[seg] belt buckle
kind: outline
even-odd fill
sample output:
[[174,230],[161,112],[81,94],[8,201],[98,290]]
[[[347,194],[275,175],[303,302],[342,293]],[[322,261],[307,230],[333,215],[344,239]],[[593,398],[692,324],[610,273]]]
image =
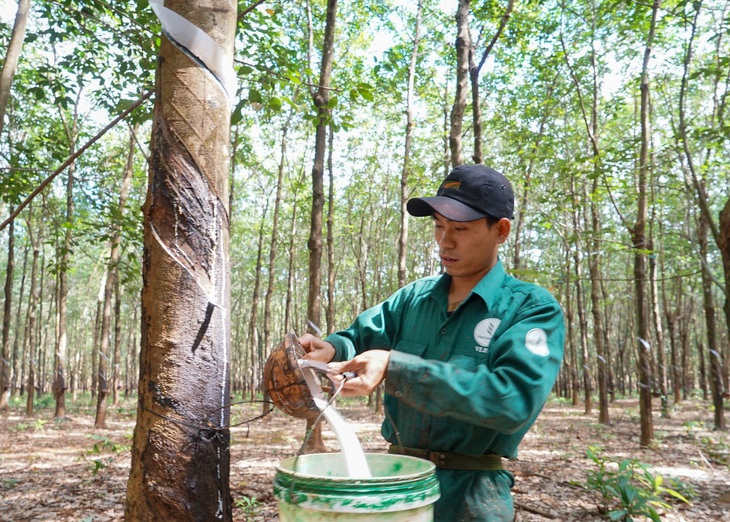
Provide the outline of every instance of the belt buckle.
[[440,452],[428,451],[427,457],[430,461],[438,467],[443,467],[446,463],[446,453]]

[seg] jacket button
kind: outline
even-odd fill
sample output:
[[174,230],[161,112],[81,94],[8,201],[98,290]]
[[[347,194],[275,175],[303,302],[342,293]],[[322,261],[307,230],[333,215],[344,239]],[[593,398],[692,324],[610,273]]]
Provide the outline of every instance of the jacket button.
[[444,327],[440,329],[440,334],[442,335],[446,335],[447,331],[448,331],[447,328]]
[[404,393],[400,390],[396,390],[394,393],[394,396],[397,398],[402,398],[403,394]]

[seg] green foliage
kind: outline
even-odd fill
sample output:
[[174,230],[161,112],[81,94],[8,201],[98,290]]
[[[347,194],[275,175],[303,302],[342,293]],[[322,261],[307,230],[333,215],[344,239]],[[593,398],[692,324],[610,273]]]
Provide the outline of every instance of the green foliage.
[[105,437],[98,435],[89,435],[87,436],[95,441],[91,449],[84,451],[82,456],[90,461],[91,471],[93,475],[97,475],[101,471],[105,469],[115,461],[121,453],[125,452],[130,449],[130,446],[117,443]]
[[234,507],[241,510],[244,518],[244,520],[249,520],[256,516],[261,506],[260,501],[254,497],[243,496],[235,501]]
[[686,428],[689,437],[694,437],[696,432],[705,428],[705,424],[703,421],[691,420],[683,423],[682,426]]
[[32,423],[19,423],[15,425],[10,428],[12,431],[19,432],[25,431],[32,428],[35,432],[43,432],[46,424],[48,423],[48,420],[40,418],[36,418]]
[[607,514],[610,520],[631,522],[637,517],[647,517],[655,522],[661,522],[660,509],[671,509],[668,500],[678,500],[689,504],[688,498],[693,498],[694,492],[680,481],[672,480],[668,488],[662,475],[653,473],[649,466],[634,459],[625,459],[619,462],[601,455],[598,448],[591,446],[586,451],[587,457],[597,466],[596,470],[589,471],[586,483],[588,489],[600,495],[600,510]]

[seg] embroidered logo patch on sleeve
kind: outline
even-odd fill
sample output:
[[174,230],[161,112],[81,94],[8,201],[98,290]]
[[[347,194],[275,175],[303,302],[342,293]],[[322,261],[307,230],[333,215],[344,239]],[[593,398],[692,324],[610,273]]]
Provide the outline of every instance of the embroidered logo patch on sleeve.
[[540,356],[545,357],[549,355],[549,351],[547,343],[547,336],[545,330],[538,328],[534,328],[527,333],[525,340],[525,344],[528,350],[534,354]]

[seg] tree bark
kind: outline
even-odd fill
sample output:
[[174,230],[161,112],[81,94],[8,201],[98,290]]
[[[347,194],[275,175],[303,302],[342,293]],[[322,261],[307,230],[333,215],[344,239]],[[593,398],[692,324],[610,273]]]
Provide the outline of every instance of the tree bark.
[[722,377],[722,368],[723,364],[721,350],[718,340],[716,321],[716,313],[712,289],[713,283],[708,264],[708,225],[702,214],[699,215],[698,238],[700,248],[701,264],[703,306],[706,328],[707,350],[709,365],[709,373],[708,377],[714,409],[714,429],[726,429],[724,413],[723,400],[724,389]]
[[8,259],[6,267],[6,274],[4,290],[5,294],[3,314],[2,331],[2,343],[0,351],[0,411],[5,411],[9,410],[9,403],[11,383],[10,327],[12,311],[12,301],[13,279],[15,262],[14,249],[14,226],[11,222],[8,232]]
[[725,293],[724,310],[726,322],[729,330],[730,328],[730,200],[729,198],[719,216],[720,227],[720,232],[718,240],[718,246],[721,252],[724,275],[725,289]]
[[420,28],[422,9],[422,2],[419,0],[416,15],[412,48],[408,72],[408,78],[406,98],[406,118],[403,165],[400,183],[400,222],[398,242],[398,287],[404,287],[407,281],[407,253],[409,216],[406,206],[409,195],[408,182],[410,174],[410,159],[414,126],[413,111],[415,92],[415,81],[418,53],[420,42]]
[[28,235],[33,251],[33,258],[31,267],[28,317],[27,332],[25,343],[27,347],[26,353],[28,358],[27,392],[26,409],[26,416],[33,416],[35,392],[36,350],[36,334],[35,336],[36,325],[38,294],[36,282],[38,261],[40,251],[38,246],[38,242],[34,237],[30,220],[28,220]]
[[121,220],[123,216],[133,171],[134,142],[131,137],[129,150],[121,184],[118,202],[118,221],[112,225],[112,235],[110,243],[110,253],[106,271],[107,275],[104,287],[100,341],[99,346],[98,385],[97,404],[95,422],[95,429],[106,429],[106,415],[107,399],[109,392],[109,380],[114,386],[117,380],[113,377],[109,378],[110,367],[112,373],[116,372],[116,360],[110,365],[110,355],[109,344],[112,320],[112,302],[118,282],[118,266],[121,254]]
[[[308,247],[309,251],[307,319],[316,325],[321,324],[321,306],[322,258],[323,243],[322,230],[324,207],[324,168],[327,149],[327,130],[331,116],[329,91],[333,61],[337,5],[337,0],[328,0],[327,4],[326,19],[318,88],[312,95],[318,118],[315,134],[315,151],[311,175],[312,185],[312,201]],[[307,429],[312,429],[312,434],[307,440],[306,452],[319,452],[325,449],[321,431],[321,422],[314,426],[308,420]],[[310,324],[308,328],[309,333],[317,334]]]
[[656,23],[661,0],[654,0],[652,7],[652,16],[644,54],[640,88],[641,99],[640,108],[640,150],[638,172],[637,216],[635,224],[631,230],[632,242],[634,250],[634,282],[637,337],[637,356],[639,368],[640,408],[641,426],[640,445],[647,448],[654,439],[652,412],[652,366],[651,346],[649,340],[649,318],[647,306],[647,279],[646,262],[647,254],[650,250],[650,242],[646,236],[646,226],[648,210],[648,181],[651,175],[650,170],[649,153],[651,144],[650,113],[649,65],[656,28]]
[[469,57],[472,51],[472,46],[468,18],[470,7],[470,0],[459,0],[456,16],[457,30],[457,36],[455,45],[457,58],[456,83],[455,97],[450,116],[449,145],[451,166],[455,167],[464,163],[463,156],[462,131],[469,83]]
[[[163,34],[160,45],[147,198],[144,205],[144,242],[139,397],[136,428],[134,432],[130,478],[128,482],[125,519],[139,521],[168,520],[232,520],[232,502],[229,488],[230,290],[228,182],[231,102],[221,84],[200,64],[189,57]],[[219,45],[223,67],[231,68],[236,20],[236,5],[233,1],[217,2],[214,9],[200,2],[166,1],[165,5],[209,35]]]
[[501,19],[497,30],[492,39],[486,47],[484,52],[478,65],[474,62],[474,45],[469,54],[469,74],[471,86],[472,100],[472,115],[474,138],[474,152],[472,157],[475,164],[479,164],[483,163],[483,154],[481,109],[481,105],[479,95],[479,75],[494,46],[504,30],[508,22],[514,7],[515,0],[509,0],[506,10]]
[[4,126],[4,122],[13,79],[21,52],[25,35],[28,16],[31,3],[30,0],[18,0],[18,7],[10,39],[0,75],[0,134],[2,134]]
[[328,211],[326,224],[327,246],[327,275],[328,279],[327,290],[326,329],[327,334],[332,334],[335,330],[335,313],[336,309],[335,304],[336,270],[335,253],[334,226],[335,202],[335,187],[333,157],[333,151],[334,131],[331,124],[329,127],[328,170],[329,183],[328,192]]
[[[327,5],[326,21],[320,70],[319,87],[312,95],[318,116],[318,121],[315,133],[315,146],[313,166],[311,174],[312,186],[312,203],[308,247],[310,253],[308,275],[309,279],[308,292],[307,319],[317,325],[321,324],[321,273],[323,242],[322,232],[324,201],[324,169],[327,145],[327,128],[331,117],[329,89],[330,85],[334,51],[334,43],[337,8],[337,0],[328,0]],[[316,332],[309,326],[310,333]]]
[[72,235],[72,223],[74,211],[73,195],[74,175],[74,165],[70,165],[68,170],[67,187],[66,225],[63,246],[61,247],[57,294],[58,298],[56,311],[57,333],[54,357],[54,368],[53,391],[55,402],[55,408],[54,417],[58,419],[65,418],[66,368],[67,334],[68,277],[67,272],[70,259]]

